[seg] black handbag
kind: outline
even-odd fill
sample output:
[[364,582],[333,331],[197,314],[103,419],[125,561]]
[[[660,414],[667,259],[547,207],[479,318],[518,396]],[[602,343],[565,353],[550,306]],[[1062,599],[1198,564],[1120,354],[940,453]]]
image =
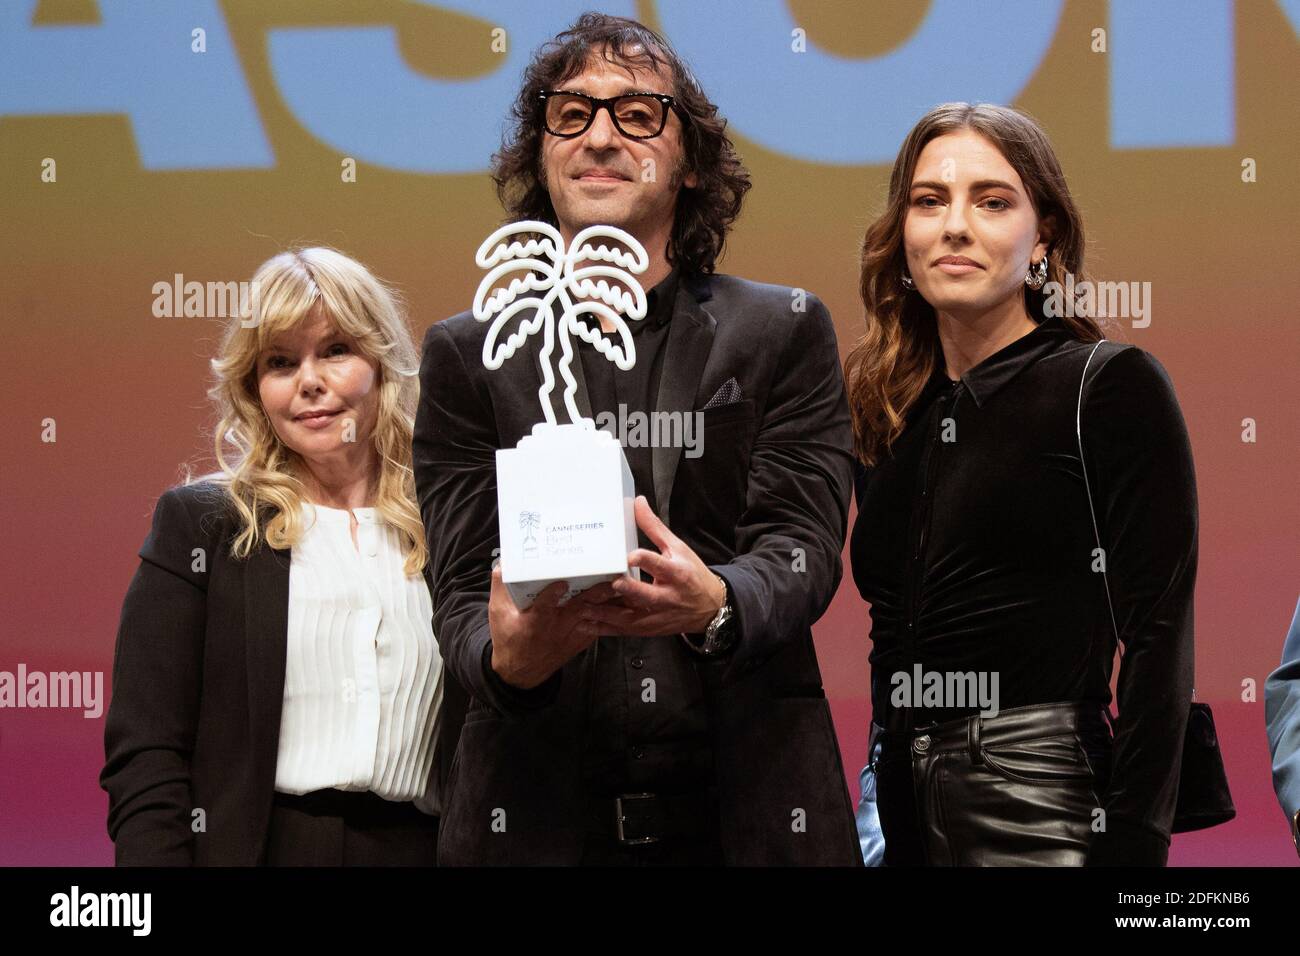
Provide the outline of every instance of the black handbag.
[[[1178,833],[1194,831],[1218,825],[1235,818],[1236,812],[1233,804],[1211,709],[1207,704],[1193,701],[1189,709],[1172,831]],[[1076,433],[1081,464],[1097,547],[1104,555],[1084,457],[1081,428],[1082,395],[1088,368],[1097,351],[1106,343],[1116,350],[1127,347],[1103,339],[1095,345],[1084,366],[1076,411]],[[1102,574],[1112,626],[1122,661],[1123,654],[1104,564]],[[1113,727],[1114,719],[1108,707],[1105,712]]]

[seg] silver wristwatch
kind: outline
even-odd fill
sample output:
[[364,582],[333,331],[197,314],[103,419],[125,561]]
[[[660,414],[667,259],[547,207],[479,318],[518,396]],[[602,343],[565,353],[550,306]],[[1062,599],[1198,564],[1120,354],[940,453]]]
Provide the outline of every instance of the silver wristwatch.
[[683,641],[700,656],[711,657],[719,656],[729,650],[736,640],[735,620],[730,597],[730,590],[725,579],[716,574],[724,589],[725,595],[723,604],[702,634],[681,634]]

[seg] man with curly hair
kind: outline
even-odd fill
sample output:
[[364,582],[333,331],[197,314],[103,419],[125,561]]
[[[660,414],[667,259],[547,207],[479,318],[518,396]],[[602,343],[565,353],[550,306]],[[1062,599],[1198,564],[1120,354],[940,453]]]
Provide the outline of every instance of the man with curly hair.
[[[560,605],[567,583],[553,584],[524,611],[515,605],[491,562],[498,543],[494,454],[531,432],[541,379],[526,362],[492,375],[480,364],[486,328],[466,312],[430,327],[424,345],[413,464],[435,579],[434,625],[448,670],[473,695],[443,811],[439,861],[451,864],[861,864],[853,817],[810,631],[838,587],[852,471],[850,424],[833,325],[825,306],[810,293],[717,274],[714,266],[751,183],[715,107],[665,39],[635,21],[588,13],[539,51],[525,72],[504,145],[494,158],[493,176],[508,218],[548,221],[568,243],[587,225],[617,226],[633,235],[648,251],[648,313],[633,325],[636,365],[620,372],[593,349],[582,347],[573,365],[581,413],[662,413],[688,416],[702,428],[693,447],[624,440],[636,487],[640,546],[628,559],[644,576],[596,586]],[[537,363],[538,335],[521,345]]]

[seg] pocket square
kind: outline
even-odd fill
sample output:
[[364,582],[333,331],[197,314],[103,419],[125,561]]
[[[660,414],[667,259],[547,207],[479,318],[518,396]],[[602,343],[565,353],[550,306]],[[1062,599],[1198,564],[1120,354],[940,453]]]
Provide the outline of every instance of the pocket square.
[[731,377],[721,386],[705,405],[704,409],[735,403],[741,401],[742,393],[739,384],[735,378]]

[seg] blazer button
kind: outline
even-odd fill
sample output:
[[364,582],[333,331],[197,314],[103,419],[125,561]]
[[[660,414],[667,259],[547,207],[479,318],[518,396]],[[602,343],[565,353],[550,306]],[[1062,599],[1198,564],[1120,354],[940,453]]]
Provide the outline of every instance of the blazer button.
[[633,656],[630,661],[631,666],[636,669],[641,669],[644,665],[644,659],[639,656]]
[[928,735],[921,735],[913,741],[913,750],[919,754],[925,753],[929,750],[931,743],[931,737]]

